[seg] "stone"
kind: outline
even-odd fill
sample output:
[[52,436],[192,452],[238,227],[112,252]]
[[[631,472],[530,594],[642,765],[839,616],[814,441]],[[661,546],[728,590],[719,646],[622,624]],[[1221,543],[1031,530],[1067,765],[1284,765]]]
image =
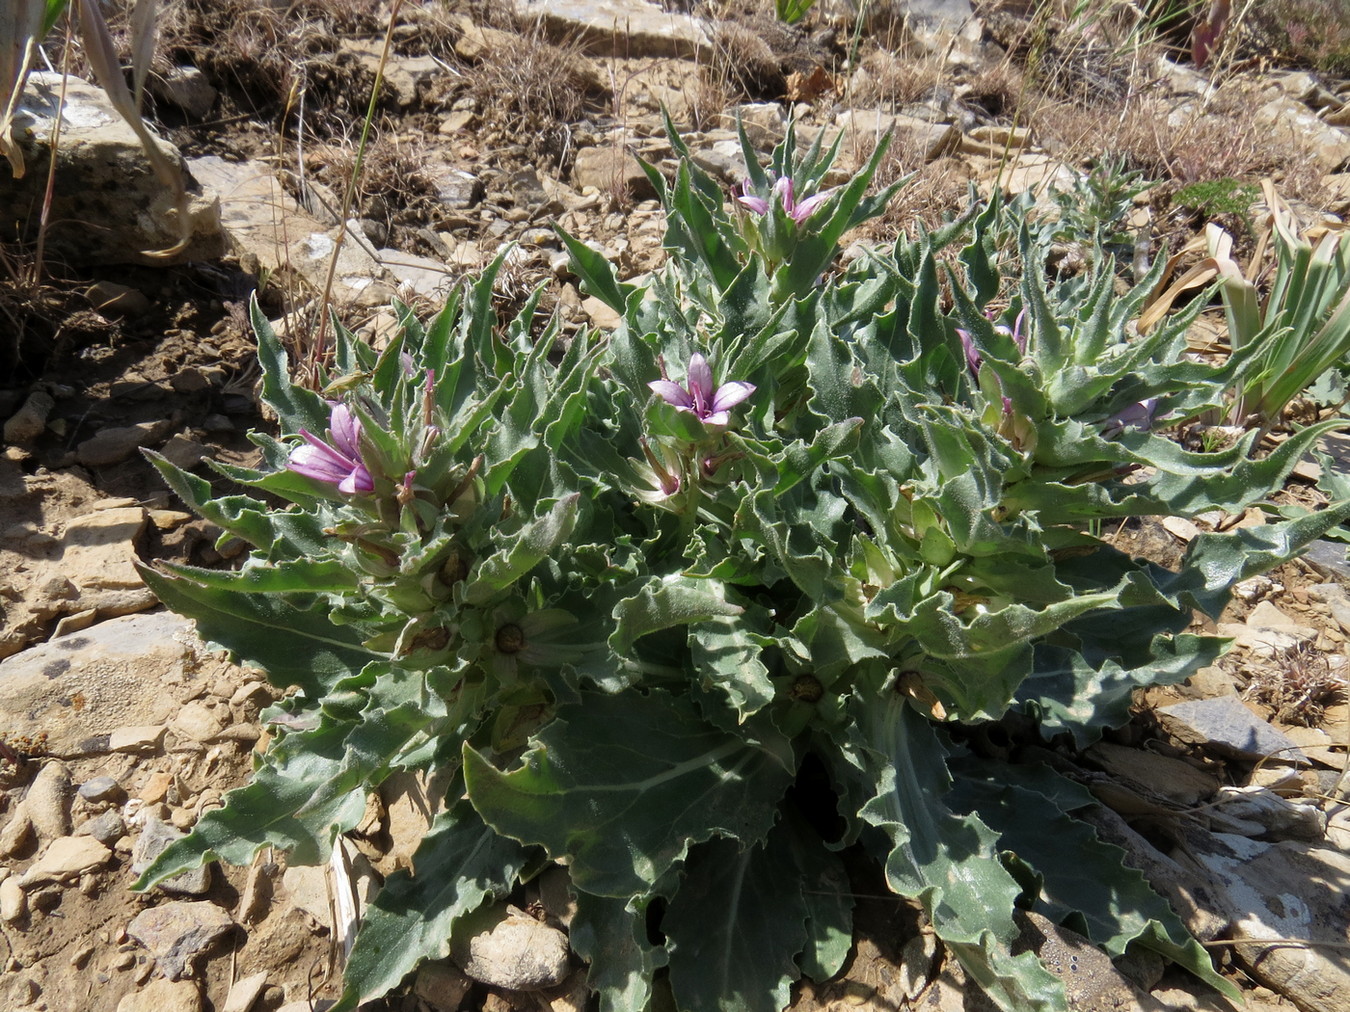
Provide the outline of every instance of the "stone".
[[469,977],[481,983],[510,990],[531,991],[554,986],[562,982],[568,974],[570,957],[566,936],[562,932],[535,919],[513,907],[507,906],[488,909],[473,916],[470,937],[452,946],[452,957]]
[[1146,751],[1105,742],[1097,742],[1085,752],[1088,759],[1132,788],[1156,795],[1185,806],[1195,805],[1213,794],[1219,787],[1218,780],[1182,760]]
[[165,421],[140,423],[130,426],[112,427],[101,430],[91,438],[80,443],[75,449],[78,462],[87,467],[106,467],[128,460],[138,449],[158,443],[168,425]]
[[1344,581],[1350,582],[1350,564],[1347,560],[1347,544],[1320,539],[1309,545],[1300,559],[1310,564],[1324,574],[1336,577]]
[[445,73],[441,63],[430,56],[407,56],[391,53],[381,70],[383,39],[354,39],[344,38],[339,43],[338,54],[340,60],[351,60],[363,68],[373,80],[377,72],[382,72],[382,96],[390,98],[400,107],[406,109],[418,98],[418,89],[427,86]]
[[846,133],[845,150],[852,146],[856,153],[855,160],[860,164],[870,155],[873,145],[888,133],[892,136],[890,152],[899,155],[907,155],[927,162],[953,150],[960,141],[960,130],[952,124],[932,123],[922,119],[901,114],[886,113],[879,110],[848,110],[836,117],[836,125]]
[[1285,613],[1270,600],[1262,600],[1254,607],[1246,619],[1246,624],[1251,627],[1284,630],[1301,637],[1312,638],[1316,637],[1316,630],[1303,625]]
[[332,917],[326,865],[296,865],[286,868],[282,876],[282,885],[293,906],[305,912],[321,924],[331,924]]
[[[50,139],[55,118],[61,119],[60,145],[56,157],[56,185],[45,232],[47,246],[72,265],[123,263],[161,265],[217,259],[225,250],[218,205],[212,197],[187,193],[190,239],[182,248],[175,189],[158,178],[135,133],[115,110],[101,88],[74,77],[66,77],[63,107],[62,74],[36,70],[31,74],[14,116],[12,135],[23,152],[27,170],[21,179],[0,172],[0,205],[11,209],[26,241],[36,238],[49,161]],[[190,181],[176,147],[156,137],[157,148],[186,191]]]
[[219,94],[209,82],[201,70],[195,67],[186,65],[173,67],[164,73],[151,75],[148,82],[149,90],[159,99],[173,104],[195,119],[205,119],[210,113]]
[[582,300],[581,307],[590,319],[592,325],[602,330],[612,330],[618,327],[622,320],[622,316],[601,300],[595,297],[591,296]]
[[0,882],[0,919],[7,923],[14,923],[26,914],[26,895],[16,876],[10,875]]
[[1225,832],[1276,840],[1287,839],[1320,842],[1326,834],[1327,817],[1316,804],[1283,797],[1268,789],[1258,786],[1236,787],[1222,787],[1205,813],[1215,827]]
[[1286,95],[1282,95],[1258,107],[1254,120],[1271,131],[1270,141],[1287,143],[1292,149],[1305,151],[1322,174],[1340,172],[1350,161],[1350,132],[1326,123],[1300,102]]
[[198,464],[209,455],[210,451],[204,444],[182,433],[176,433],[159,450],[160,454],[170,463],[183,470],[189,470]]
[[12,811],[8,820],[0,831],[0,856],[8,856],[16,854],[27,847],[33,836],[33,826],[24,804],[20,802]]
[[220,1012],[249,1012],[265,988],[268,975],[266,971],[261,971],[235,981],[231,986]]
[[21,445],[30,443],[45,431],[48,417],[56,402],[48,393],[39,390],[31,392],[20,409],[5,422],[3,432],[5,443]]
[[116,1012],[202,1012],[203,1005],[198,985],[191,981],[157,979],[149,982],[142,990],[124,996],[116,1007]]
[[20,882],[24,888],[48,881],[65,882],[102,867],[112,858],[112,851],[90,836],[68,836],[53,840],[21,877]]
[[583,148],[577,151],[572,170],[572,185],[579,189],[591,186],[604,193],[616,193],[621,191],[633,200],[648,199],[656,194],[650,181],[632,153],[625,148],[609,144],[600,146]]
[[401,300],[408,301],[411,295],[435,301],[444,301],[459,281],[460,272],[449,269],[441,262],[430,258],[406,253],[390,248],[378,250],[379,261],[398,283]]
[[[1196,863],[1222,886],[1211,890],[1211,901],[1231,922],[1231,937],[1253,940],[1233,946],[1235,960],[1255,979],[1290,998],[1304,1012],[1341,1012],[1350,1007],[1350,967],[1342,954],[1350,942],[1350,895],[1343,886],[1350,877],[1350,856],[1336,849],[1289,841],[1271,844],[1227,834],[1211,834],[1208,838],[1188,840],[1186,860]],[[1288,940],[1304,940],[1314,944],[1302,945]],[[1265,939],[1278,944],[1260,944]]]
[[125,753],[140,754],[156,752],[161,749],[167,729],[166,725],[143,725],[138,726],[118,728],[107,735],[107,751],[115,753]]
[[107,847],[112,847],[127,834],[126,824],[120,812],[115,809],[110,809],[86,821],[75,830],[75,835],[89,835]]
[[197,701],[192,701],[183,705],[171,720],[170,727],[180,738],[201,743],[209,742],[216,738],[227,723],[228,709],[223,716],[219,709],[209,708]]
[[437,960],[423,962],[417,971],[412,992],[431,1006],[434,1012],[456,1012],[474,982],[449,960]]
[[136,507],[100,510],[71,520],[61,537],[63,550],[60,565],[64,576],[80,589],[107,590],[146,589],[132,562],[137,559],[136,547],[147,526],[148,520],[144,508]]
[[[189,160],[189,167],[202,184],[219,194],[221,219],[230,246],[253,271],[264,270],[274,273],[287,268],[296,271],[312,289],[322,291],[327,280],[329,260],[335,249],[339,226],[327,226],[306,211],[289,195],[270,167],[258,161],[228,162],[217,156],[205,156]],[[343,244],[334,278],[334,299],[340,303],[386,305],[394,291],[370,250],[366,248],[360,228],[353,224]]]
[[176,703],[165,692],[165,683],[191,676],[204,649],[196,639],[190,620],[165,612],[112,619],[75,634],[38,645],[0,661],[0,728],[31,736],[44,731],[48,736],[48,753],[57,756],[84,755],[122,745],[109,734],[126,726],[162,723],[171,715]]
[[152,308],[149,299],[137,289],[110,281],[102,280],[95,283],[85,290],[85,297],[96,311],[105,316],[130,317],[139,317],[145,315]]
[[227,913],[209,902],[170,901],[142,911],[128,925],[126,932],[153,955],[160,969],[170,981],[176,981],[189,974],[192,962],[218,940],[234,929],[234,923]]
[[71,831],[71,806],[73,799],[73,787],[69,768],[61,761],[52,761],[44,764],[37,774],[24,799],[25,810],[34,828],[42,839],[51,839],[69,835]]
[[652,57],[676,57],[705,58],[709,56],[710,39],[701,19],[642,0],[513,0],[515,16],[525,23],[537,21],[551,40],[581,46],[592,54],[637,59]]
[[[136,838],[131,855],[131,874],[138,878],[169,845],[186,835],[157,818],[145,818],[141,833]],[[157,888],[167,893],[202,896],[210,889],[210,865],[207,864],[159,882]]]
[[1236,698],[1227,696],[1209,699],[1187,701],[1160,708],[1156,712],[1161,725],[1166,732],[1184,743],[1203,746],[1221,754],[1244,760],[1257,760],[1272,757],[1287,762],[1303,760],[1301,752],[1288,737],[1257,716]]

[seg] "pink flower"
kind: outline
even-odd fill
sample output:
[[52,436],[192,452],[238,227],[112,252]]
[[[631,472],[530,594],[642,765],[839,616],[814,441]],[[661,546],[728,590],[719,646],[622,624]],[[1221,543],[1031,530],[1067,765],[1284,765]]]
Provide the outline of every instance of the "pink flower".
[[374,484],[370,474],[360,457],[359,442],[362,425],[345,404],[334,404],[331,412],[329,434],[331,443],[322,440],[302,428],[300,434],[306,442],[292,451],[287,463],[289,469],[308,478],[335,485],[345,494],[365,493],[373,490]]
[[[789,177],[778,178],[773,185],[771,193],[782,205],[788,216],[799,225],[809,218],[828,198],[833,191],[825,191],[814,195],[798,203],[795,199],[793,182]],[[762,215],[768,212],[771,200],[751,194],[751,183],[748,179],[743,182],[741,195],[736,196],[737,201],[755,213]]]
[[705,357],[695,352],[690,359],[688,368],[687,389],[666,378],[648,383],[652,391],[678,410],[691,412],[708,426],[724,426],[729,423],[729,410],[746,400],[757,389],[754,385],[738,381],[725,383],[714,389],[711,369]]

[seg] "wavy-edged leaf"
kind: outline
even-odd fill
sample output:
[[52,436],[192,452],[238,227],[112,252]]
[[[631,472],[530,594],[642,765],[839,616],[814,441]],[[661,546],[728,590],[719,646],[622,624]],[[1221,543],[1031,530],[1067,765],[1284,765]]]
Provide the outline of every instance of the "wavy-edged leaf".
[[470,804],[462,799],[448,811],[437,815],[413,856],[413,871],[401,870],[389,877],[372,903],[367,908],[346,966],[342,998],[331,1012],[345,1012],[391,991],[425,959],[448,956],[451,938],[459,922],[487,902],[510,892],[529,855],[525,848],[487,827]]
[[731,735],[704,722],[688,699],[653,690],[645,695],[627,692],[612,696],[582,692],[581,703],[559,707],[556,718],[540,732],[518,769],[503,773],[467,744],[463,752],[469,797],[488,824],[523,843],[542,845],[555,860],[567,855],[576,888],[602,896],[627,897],[644,893],[694,844],[722,834],[749,843],[762,839],[772,823],[776,804],[791,779],[794,767],[789,743],[770,728],[747,725],[743,735]]
[[481,561],[467,579],[464,593],[466,602],[472,605],[484,603],[526,574],[570,537],[577,523],[580,493],[573,493],[557,501],[547,512],[531,521],[507,541],[509,545]]
[[877,792],[862,810],[863,819],[884,831],[893,846],[883,858],[887,882],[898,894],[920,900],[939,936],[960,961],[969,975],[1004,1012],[1068,1012],[1063,984],[1040,964],[1033,952],[1012,957],[1010,948],[1019,933],[1011,915],[1021,889],[997,859],[998,836],[974,816],[960,817],[947,807],[943,798],[952,782],[944,764],[944,751],[929,722],[913,710],[898,692],[888,692],[882,700],[854,699],[851,761]]
[[362,645],[373,629],[333,622],[325,605],[317,599],[291,600],[279,595],[237,593],[203,585],[192,578],[137,565],[142,579],[161,601],[175,611],[196,620],[199,636],[264,669],[275,685],[297,685],[312,697],[321,696],[335,681],[373,661],[388,660],[386,655]]
[[646,1012],[652,993],[652,978],[657,968],[665,964],[665,950],[652,945],[647,938],[647,902],[636,898],[611,898],[578,891],[576,895],[576,907],[568,932],[570,947],[582,958],[589,962],[588,983],[592,991],[598,993],[601,1012]]
[[638,639],[653,632],[719,617],[737,617],[743,612],[742,606],[727,601],[719,581],[672,575],[644,583],[636,593],[621,600],[614,609],[615,629],[609,639],[610,647],[619,657],[627,656]]

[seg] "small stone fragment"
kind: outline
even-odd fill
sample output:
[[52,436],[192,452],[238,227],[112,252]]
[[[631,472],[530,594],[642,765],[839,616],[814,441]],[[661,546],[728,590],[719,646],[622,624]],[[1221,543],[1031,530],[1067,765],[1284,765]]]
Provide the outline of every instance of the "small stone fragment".
[[113,852],[90,836],[68,836],[53,840],[39,858],[21,877],[20,882],[25,888],[42,882],[53,881],[61,882],[77,878],[81,875],[101,867],[111,859]]
[[28,444],[42,434],[46,427],[47,418],[55,404],[54,398],[42,391],[34,391],[29,396],[21,408],[4,423],[3,432],[5,442],[11,444]]
[[[156,818],[147,818],[142,829],[133,846],[131,872],[138,877],[174,842],[186,835]],[[210,886],[210,865],[204,865],[157,883],[157,887],[165,892],[200,896],[206,893]]]
[[117,1006],[116,1012],[200,1012],[204,1006],[196,982],[158,979],[149,983],[140,991],[124,996]]
[[159,751],[167,728],[162,725],[144,725],[140,726],[118,728],[109,733],[107,747],[109,752],[143,753]]
[[554,986],[564,980],[568,973],[570,956],[566,936],[560,931],[536,920],[518,909],[509,906],[502,910],[489,912],[489,917],[498,917],[494,924],[491,920],[465,942],[452,948],[452,956],[468,976],[482,983],[509,990],[530,991]]
[[21,801],[12,812],[9,820],[0,832],[0,856],[9,856],[21,851],[32,837],[33,826],[25,805]]
[[199,702],[193,701],[185,704],[173,718],[171,726],[181,737],[198,742],[208,742],[217,735],[226,724],[218,711],[210,709]]
[[221,1008],[220,1012],[249,1012],[266,986],[267,972],[262,971],[236,981],[232,984],[225,1002]]
[[72,782],[69,768],[59,761],[52,761],[44,764],[37,774],[24,800],[25,807],[34,828],[42,839],[51,839],[70,835],[71,829],[71,805],[73,798]]
[[430,1005],[434,1012],[455,1012],[472,985],[472,981],[449,960],[425,961],[417,971],[413,990],[415,995]]
[[26,896],[16,876],[9,876],[0,882],[0,919],[7,923],[13,923],[21,918],[26,910]]
[[127,834],[127,828],[121,813],[115,809],[109,809],[82,824],[75,831],[75,835],[89,835],[106,846],[112,847]]
[[227,913],[209,902],[170,901],[143,911],[132,920],[127,929],[129,935],[134,938],[153,955],[158,966],[169,980],[176,981],[187,974],[191,961],[204,952],[215,942],[233,929],[234,923]]
[[77,792],[82,799],[91,803],[108,802],[116,802],[125,797],[125,793],[115,778],[106,775],[93,778],[80,785]]

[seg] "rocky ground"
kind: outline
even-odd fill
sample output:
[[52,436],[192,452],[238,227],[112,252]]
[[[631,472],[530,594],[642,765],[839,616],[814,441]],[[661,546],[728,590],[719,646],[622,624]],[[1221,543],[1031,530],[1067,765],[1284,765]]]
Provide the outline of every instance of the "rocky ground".
[[[610,312],[579,289],[551,225],[556,222],[634,276],[660,263],[664,218],[634,157],[672,167],[660,111],[668,109],[701,164],[733,187],[742,175],[735,116],[766,154],[795,114],[801,136],[844,134],[844,161],[858,165],[886,131],[894,140],[882,175],[916,174],[891,213],[853,240],[876,243],[965,206],[971,184],[984,194],[1061,186],[1113,159],[1158,184],[1136,199],[1129,223],[1137,256],[1181,243],[1214,216],[1248,243],[1259,179],[1270,176],[1304,219],[1334,227],[1350,196],[1350,86],[1288,57],[1261,23],[1239,25],[1217,63],[1198,71],[1181,52],[1142,42],[1116,17],[1073,23],[1044,14],[1055,4],[873,3],[865,20],[823,0],[799,29],[779,25],[769,4],[653,5],[634,0],[402,3],[362,171],[348,200],[357,139],[391,11],[373,0],[167,2],[148,113],[182,153],[191,188],[192,245],[171,261],[145,255],[177,240],[173,206],[97,87],[69,84],[50,220],[36,227],[59,75],[35,74],[15,124],[31,166],[22,182],[0,170],[0,205],[18,208],[19,229],[0,250],[0,357],[0,609],[0,1006],[12,1012],[311,1009],[335,997],[351,904],[403,862],[424,818],[426,785],[392,780],[328,867],[288,867],[285,855],[263,851],[249,869],[213,866],[139,896],[127,890],[138,869],[245,777],[268,735],[256,718],[275,694],[260,677],[208,652],[139,582],[132,559],[227,565],[240,548],[182,510],[137,451],[146,446],[209,479],[203,460],[252,461],[247,430],[261,427],[245,302],[254,289],[301,363],[311,351],[326,291],[344,322],[378,342],[394,324],[391,297],[429,312],[452,286],[513,243],[498,288],[504,306],[547,284],[544,306],[572,327],[614,325]],[[1232,653],[1182,686],[1149,692],[1134,723],[1071,761],[1100,800],[1098,831],[1123,846],[1243,988],[1249,1007],[1350,1008],[1350,817],[1345,800],[1350,567],[1342,544],[1322,542],[1306,560],[1244,584],[1217,632],[1236,637]],[[568,1010],[585,1006],[583,973],[565,947],[566,908],[547,880],[473,949],[427,967],[389,1009]],[[798,994],[794,1008],[984,1008],[920,923],[858,869],[859,943],[845,977]],[[1219,1009],[1226,1003],[1156,961],[1106,958],[1063,929],[1029,918],[1025,943],[1066,974],[1078,1009]],[[1202,530],[1263,522],[1254,512],[1122,528],[1122,543],[1164,563]],[[1286,494],[1315,505],[1318,471],[1304,464]],[[1209,205],[1186,190],[1204,182],[1232,199]]]

